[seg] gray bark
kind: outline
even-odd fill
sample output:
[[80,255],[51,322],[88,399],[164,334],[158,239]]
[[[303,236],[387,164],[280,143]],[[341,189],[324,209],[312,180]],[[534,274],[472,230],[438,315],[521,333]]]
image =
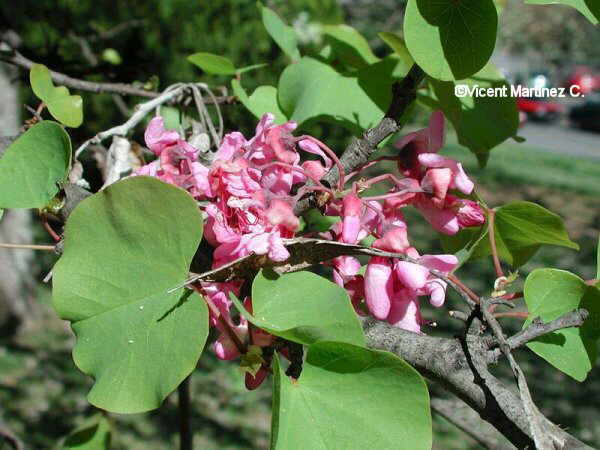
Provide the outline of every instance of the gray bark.
[[[0,249],[0,330],[9,331],[14,331],[19,323],[26,322],[29,317],[35,316],[33,303],[31,297],[33,282],[31,274],[31,264],[34,253],[30,250],[24,250]],[[12,68],[0,64],[0,136],[13,136],[18,133],[20,122],[20,110],[18,96],[18,86],[11,83],[10,79],[14,77]],[[33,242],[33,237],[30,212],[25,210],[6,210],[0,221],[0,242],[22,244],[28,244]],[[9,144],[9,140],[3,140],[0,144],[0,156]]]

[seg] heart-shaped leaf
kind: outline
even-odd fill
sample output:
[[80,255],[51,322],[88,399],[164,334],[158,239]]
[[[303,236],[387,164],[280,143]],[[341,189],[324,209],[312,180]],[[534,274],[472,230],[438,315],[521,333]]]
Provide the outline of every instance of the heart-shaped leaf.
[[[280,76],[278,87],[278,102],[282,110],[290,120],[294,120],[300,125],[312,119],[322,118],[339,123],[358,134],[377,123],[383,115],[382,108],[363,90],[358,77],[360,72],[353,74],[343,74],[336,71],[329,65],[309,57],[303,57],[300,61],[287,67]],[[378,91],[386,92],[391,96],[391,90],[384,85],[378,85]],[[388,78],[387,82],[390,87],[394,80]]]
[[277,99],[277,89],[272,86],[259,86],[249,97],[241,85],[240,81],[234,78],[231,83],[234,94],[247,109],[258,118],[260,118],[266,113],[272,113],[275,117],[275,123],[280,124],[284,123],[288,120],[284,113],[280,110]]
[[70,95],[68,90],[65,86],[55,87],[53,84],[50,72],[46,66],[39,64],[34,64],[30,71],[30,83],[36,96],[45,103],[52,116],[62,123],[67,126],[76,128],[80,126],[83,120],[83,102],[81,97],[77,95]]
[[454,82],[444,82],[430,79],[431,93],[431,99],[421,94],[420,99],[434,109],[441,109],[454,126],[460,144],[468,148],[480,158],[486,158],[490,150],[510,138],[516,135],[519,124],[519,116],[515,98],[509,96],[485,97],[457,96],[455,92],[456,86],[463,85],[471,88],[475,86],[486,89],[509,90],[508,84],[494,65],[490,63],[471,78]]
[[455,0],[449,1],[409,0],[404,19],[404,35],[408,49],[415,61],[431,77],[441,80],[457,80],[466,78],[476,73],[483,68],[490,58],[495,47],[497,27],[497,12],[493,0]]
[[71,143],[69,137],[61,125],[52,121],[42,121],[28,130],[10,145],[0,159],[0,208],[42,208],[56,195],[59,189],[58,184],[66,178],[70,166],[71,154]]
[[95,378],[95,383],[87,398],[91,403],[106,410],[123,413],[141,412],[157,408],[168,394],[193,370],[202,351],[208,332],[208,315],[206,306],[197,295],[179,303],[181,289],[168,294],[169,289],[185,280],[202,234],[202,218],[194,199],[183,190],[150,177],[133,177],[118,182],[81,202],[69,217],[65,231],[64,253],[54,267],[53,286],[53,303],[61,318],[71,321],[77,340],[73,355],[76,365],[84,372]]
[[595,362],[597,357],[597,343],[600,331],[600,291],[595,287],[587,286],[583,280],[570,272],[554,269],[539,269],[534,271],[527,277],[524,288],[524,296],[529,312],[529,319],[524,323],[523,328],[527,327],[535,317],[539,317],[546,323],[580,307],[585,308],[590,314],[583,326],[578,328],[566,328],[543,336],[527,344],[530,349],[551,364],[568,375],[579,381],[584,381]]
[[330,450],[334,449],[357,450],[369,449],[374,450],[430,450],[432,443],[432,426],[428,392],[424,380],[414,369],[393,354],[336,342],[320,342],[310,346],[300,378],[293,381],[282,372],[278,359],[274,357],[274,392],[271,449],[293,450],[298,449]]
[[252,287],[252,304],[253,314],[249,314],[235,297],[231,297],[240,311],[249,321],[273,334],[295,342],[308,345],[321,340],[333,340],[365,346],[365,339],[362,329],[345,290],[322,277],[312,273],[304,271],[282,275],[278,275],[269,270],[263,270],[255,277]]

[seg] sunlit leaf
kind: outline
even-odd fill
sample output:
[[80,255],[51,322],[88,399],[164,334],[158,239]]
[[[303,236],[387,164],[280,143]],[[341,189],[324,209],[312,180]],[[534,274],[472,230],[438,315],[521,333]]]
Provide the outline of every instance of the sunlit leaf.
[[190,263],[202,236],[202,218],[195,201],[183,190],[150,177],[133,177],[118,182],[81,202],[68,218],[65,231],[64,251],[53,271],[53,304],[61,318],[70,321],[77,338],[73,354],[74,361],[81,370],[95,378],[95,383],[88,396],[89,401],[100,408],[119,413],[141,412],[157,408],[162,402],[196,366],[208,333],[208,315],[206,306],[196,294],[180,303],[182,289],[168,294],[169,289],[187,278]]
[[404,19],[404,34],[407,47],[415,61],[429,76],[441,80],[457,80],[466,78],[476,73],[483,68],[490,58],[495,47],[497,27],[497,12],[493,0],[471,0],[449,1],[409,0]]
[[534,318],[538,317],[545,322],[549,322],[569,312],[581,307],[585,308],[590,314],[583,327],[562,329],[545,335],[527,344],[530,349],[551,364],[568,375],[579,381],[584,381],[597,359],[597,345],[600,329],[600,292],[597,288],[586,285],[584,281],[575,275],[566,271],[554,269],[539,269],[532,272],[527,278],[524,288],[524,296],[529,312],[529,318],[522,327],[526,328]]
[[345,290],[323,277],[304,271],[277,276],[274,272],[262,270],[256,277],[252,286],[252,316],[246,311],[236,298],[236,305],[249,320],[256,325],[286,339],[307,345],[322,340],[333,340],[360,345],[365,343],[362,329]]
[[325,450],[337,449],[352,450],[430,450],[432,443],[432,426],[428,392],[424,380],[414,369],[393,354],[336,342],[320,342],[310,346],[301,375],[296,382],[284,375],[277,358],[274,359],[274,392],[271,449],[294,450],[298,449]]
[[34,64],[31,69],[30,74],[30,81],[32,89],[37,97],[45,103],[52,116],[65,125],[71,127],[76,127],[80,126],[83,120],[83,102],[81,97],[77,95],[70,95],[68,90],[65,86],[55,87],[53,84],[50,72],[46,66],[39,64]]

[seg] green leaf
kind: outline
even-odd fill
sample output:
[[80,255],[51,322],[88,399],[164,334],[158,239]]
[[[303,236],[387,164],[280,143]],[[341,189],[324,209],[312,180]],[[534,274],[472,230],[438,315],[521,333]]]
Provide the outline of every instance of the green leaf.
[[[329,65],[309,57],[303,57],[300,61],[287,67],[281,74],[278,87],[278,98],[281,109],[290,119],[296,121],[300,126],[311,119],[324,118],[334,122],[339,123],[357,134],[372,126],[381,119],[383,112],[376,102],[369,97],[360,84],[357,76],[347,76],[336,71]],[[379,91],[388,91],[387,86],[379,86]],[[392,79],[386,80],[391,86]]]
[[240,81],[234,78],[231,83],[234,94],[247,109],[258,118],[260,118],[266,113],[272,113],[275,117],[275,123],[282,124],[288,120],[286,116],[280,109],[277,99],[277,89],[272,86],[259,86],[249,97],[241,85]]
[[433,99],[426,99],[421,95],[421,99],[435,109],[441,109],[456,129],[459,143],[468,148],[480,158],[485,158],[490,150],[506,140],[516,135],[519,124],[519,116],[515,98],[509,95],[505,97],[458,97],[455,93],[455,85],[465,85],[471,87],[476,85],[482,88],[509,89],[511,88],[494,65],[490,63],[483,69],[471,78],[454,82],[443,82],[430,79]]
[[471,0],[449,1],[409,0],[404,19],[404,35],[408,49],[417,64],[431,77],[441,80],[457,80],[466,78],[476,73],[485,66],[492,54],[495,46],[498,17],[493,0]]
[[7,148],[0,160],[0,208],[42,208],[59,192],[58,184],[66,178],[70,166],[71,156],[71,143],[69,137],[61,125],[52,121],[42,121],[31,128],[22,135]]
[[221,75],[234,75],[237,70],[232,62],[228,58],[218,55],[200,52],[191,55],[187,57],[188,61],[195,65],[205,72],[207,73]]
[[322,214],[318,209],[312,208],[306,212],[303,216],[306,222],[306,228],[311,231],[322,232],[328,231],[331,227],[334,224],[341,221],[341,217],[337,216],[331,216]]
[[252,303],[253,315],[249,314],[235,297],[231,297],[240,311],[249,321],[273,334],[295,342],[307,345],[321,340],[333,340],[365,346],[365,338],[360,324],[345,290],[322,277],[306,271],[287,274],[279,276],[272,271],[262,270],[255,278],[252,287]]
[[109,421],[102,414],[97,414],[84,422],[81,426],[77,427],[65,440],[61,447],[64,450],[70,449],[85,450],[109,450],[111,441],[111,429]]
[[261,6],[262,20],[267,32],[276,43],[293,61],[297,61],[301,57],[297,47],[297,37],[293,28],[285,24],[277,14],[269,8]]
[[301,376],[294,382],[282,372],[278,359],[274,357],[274,390],[271,449],[293,450],[298,449],[324,450],[339,449],[349,450],[430,449],[432,445],[432,426],[428,393],[424,380],[414,369],[391,353],[373,350],[337,342],[320,342],[310,346]]
[[378,62],[362,69],[356,73],[359,86],[364,92],[378,107],[382,112],[387,110],[392,99],[392,84],[396,81],[402,79],[409,72],[411,65],[406,63],[403,59],[396,55],[391,55],[384,58]]
[[30,83],[36,96],[45,103],[52,116],[62,123],[67,126],[76,128],[80,126],[83,120],[83,102],[81,97],[77,95],[69,95],[69,91],[65,86],[58,87],[54,87],[50,72],[46,66],[39,64],[34,64],[30,71]]
[[331,45],[332,49],[342,62],[354,68],[361,68],[379,61],[379,59],[373,53],[366,39],[357,31],[353,27],[343,24],[337,25],[327,25],[323,27],[323,32],[326,38],[327,43]]
[[597,357],[597,343],[600,324],[600,291],[596,288],[587,286],[584,281],[570,272],[554,269],[539,269],[534,271],[527,277],[524,289],[524,296],[529,312],[529,319],[524,323],[523,328],[527,327],[535,317],[539,317],[546,323],[580,307],[586,308],[590,314],[583,327],[563,329],[543,336],[527,344],[530,349],[555,367],[578,381],[583,381],[593,366]]
[[115,65],[119,65],[122,63],[122,59],[119,53],[116,49],[112,48],[107,48],[103,50],[102,55],[102,59],[110,64]]
[[596,0],[526,0],[526,3],[540,5],[557,4],[571,6],[581,12],[589,21],[595,25],[599,24],[600,18],[600,3]]
[[415,63],[407,48],[405,42],[401,37],[394,33],[386,32],[381,32],[377,34],[402,60],[409,68]]
[[443,248],[445,252],[452,253],[458,258],[458,265],[453,269],[455,271],[467,262],[472,257],[475,250],[483,239],[487,239],[486,225],[479,227],[474,227],[464,228],[454,235],[439,234],[440,239]]
[[137,413],[157,408],[161,403],[195,367],[208,334],[208,314],[206,306],[197,295],[179,303],[182,289],[168,294],[169,289],[187,279],[190,263],[202,237],[202,218],[194,199],[181,189],[149,177],[133,177],[118,182],[81,202],[72,213],[66,225],[64,251],[54,268],[53,283],[53,304],[62,319],[71,321],[77,340],[73,355],[75,363],[81,370],[96,379],[88,397],[89,402],[100,408],[119,413]]
[[[555,245],[578,250],[579,246],[569,238],[561,218],[557,215],[537,204],[524,201],[516,201],[495,209],[495,238],[499,257],[513,267],[518,267],[526,263],[535,253],[541,245]],[[486,224],[484,228],[484,234],[477,238],[478,228],[463,230],[454,236],[442,238],[445,250],[452,252],[463,251],[468,253],[462,257],[478,258],[490,255],[491,251]]]

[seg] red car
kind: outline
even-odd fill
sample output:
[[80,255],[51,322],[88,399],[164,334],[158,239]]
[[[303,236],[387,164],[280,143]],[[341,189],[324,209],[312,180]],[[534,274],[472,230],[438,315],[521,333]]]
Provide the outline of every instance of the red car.
[[526,114],[528,118],[535,120],[551,122],[559,118],[561,115],[565,113],[565,109],[563,105],[543,98],[517,98],[517,106],[520,111]]
[[580,92],[585,95],[590,93],[596,90],[600,90],[600,75],[594,73],[592,69],[586,66],[577,66],[565,82],[563,87],[569,88],[572,86],[579,86]]

